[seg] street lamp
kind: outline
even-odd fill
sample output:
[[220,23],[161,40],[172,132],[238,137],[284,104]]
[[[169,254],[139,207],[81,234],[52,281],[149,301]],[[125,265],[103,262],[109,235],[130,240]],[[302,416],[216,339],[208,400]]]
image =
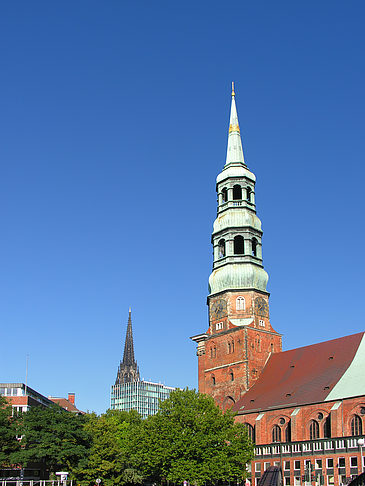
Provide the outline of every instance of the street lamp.
[[364,438],[359,438],[357,442],[359,447],[360,447],[361,457],[361,471],[364,472],[364,468],[363,453],[362,449],[365,443],[365,442]]

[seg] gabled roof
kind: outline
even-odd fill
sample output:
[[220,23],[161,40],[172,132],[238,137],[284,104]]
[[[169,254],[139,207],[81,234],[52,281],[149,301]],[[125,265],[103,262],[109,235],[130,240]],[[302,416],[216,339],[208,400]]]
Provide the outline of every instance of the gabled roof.
[[244,414],[251,411],[288,407],[332,400],[365,394],[365,332],[340,338],[304,347],[273,354],[269,359],[259,378],[250,389],[233,407],[236,412]]
[[57,404],[61,407],[70,412],[79,413],[83,414],[85,412],[80,411],[72,402],[65,398],[51,397],[48,399]]

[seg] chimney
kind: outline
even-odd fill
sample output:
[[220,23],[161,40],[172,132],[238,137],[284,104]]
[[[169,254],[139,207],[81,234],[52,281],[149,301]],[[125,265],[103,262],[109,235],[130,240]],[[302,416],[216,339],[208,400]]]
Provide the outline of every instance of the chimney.
[[75,404],[75,393],[68,393],[68,401],[72,403],[74,406]]

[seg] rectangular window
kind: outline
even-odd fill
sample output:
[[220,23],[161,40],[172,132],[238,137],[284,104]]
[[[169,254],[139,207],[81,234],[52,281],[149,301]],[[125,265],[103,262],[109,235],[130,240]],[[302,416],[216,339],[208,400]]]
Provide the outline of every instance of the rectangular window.
[[294,480],[294,485],[296,486],[300,486],[301,482],[301,477],[299,476],[300,477],[295,477]]
[[290,461],[284,461],[284,470],[290,470]]
[[284,478],[285,480],[284,482],[285,486],[290,486],[290,477],[286,477]]
[[265,462],[264,465],[264,471],[266,471],[270,466],[270,462]]
[[295,460],[294,463],[294,469],[296,470],[300,470],[300,462],[299,460]]
[[218,322],[220,323],[216,323],[216,330],[219,330],[223,329],[223,322]]
[[344,457],[340,457],[339,459],[338,457],[338,467],[343,468],[345,467],[345,459]]
[[315,469],[322,469],[322,460],[320,459],[316,459],[315,462]]
[[334,463],[333,458],[327,458],[327,463],[326,465],[327,469],[330,469],[334,467]]
[[264,327],[265,327],[265,321],[261,319],[259,321],[259,326]]
[[358,465],[357,457],[351,457],[350,460],[350,467],[357,467]]
[[333,486],[334,484],[334,476],[330,475],[332,476],[327,476],[327,485],[329,486]]
[[259,463],[255,463],[255,472],[260,472],[261,470],[261,464]]

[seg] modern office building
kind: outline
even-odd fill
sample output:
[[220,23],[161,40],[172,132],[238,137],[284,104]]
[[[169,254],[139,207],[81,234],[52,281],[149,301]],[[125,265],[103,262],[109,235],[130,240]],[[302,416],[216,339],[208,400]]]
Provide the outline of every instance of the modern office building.
[[252,466],[252,481],[255,486],[265,470],[270,466],[282,466],[285,486],[299,486],[303,483],[328,486],[346,484],[365,469],[365,459],[363,454],[365,423],[365,332],[287,351],[282,351],[282,336],[272,327],[269,310],[268,275],[263,266],[261,221],[256,214],[255,187],[256,177],[247,167],[244,158],[235,100],[234,89],[232,95],[226,164],[215,182],[218,195],[217,217],[213,226],[213,269],[209,279],[209,329],[191,338],[197,343],[199,391],[213,396],[217,404],[224,409],[231,408],[237,413],[236,420],[245,424],[255,444],[255,456]]
[[139,369],[134,354],[134,349],[131,314],[131,310],[129,310],[129,315],[124,350],[123,358],[118,368],[117,377],[115,383],[111,389],[111,395],[110,408],[126,411],[137,410],[144,419],[158,411],[160,400],[165,400],[175,388],[166,386],[159,383],[148,382],[140,379]]

